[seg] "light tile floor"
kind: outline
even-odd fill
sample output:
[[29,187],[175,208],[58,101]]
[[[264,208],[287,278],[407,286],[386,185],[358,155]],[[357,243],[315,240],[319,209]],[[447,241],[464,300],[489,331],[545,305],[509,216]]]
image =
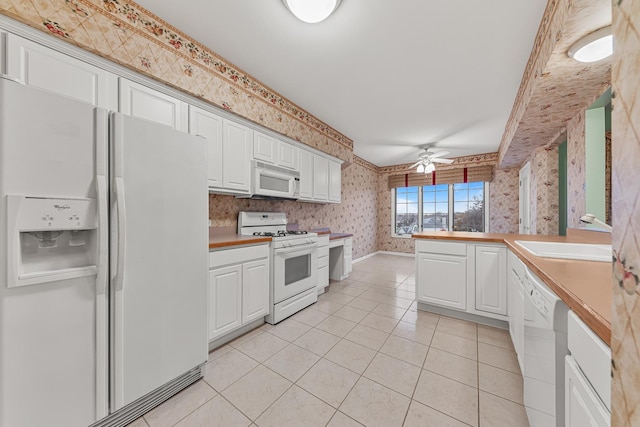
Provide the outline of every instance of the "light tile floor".
[[331,283],[329,290],[313,305],[275,326],[267,324],[210,353],[204,378],[135,422],[129,427],[274,426],[280,427],[347,426],[528,427],[523,401],[523,384],[516,357],[507,331],[415,310],[414,258],[380,254],[355,264],[348,281]]

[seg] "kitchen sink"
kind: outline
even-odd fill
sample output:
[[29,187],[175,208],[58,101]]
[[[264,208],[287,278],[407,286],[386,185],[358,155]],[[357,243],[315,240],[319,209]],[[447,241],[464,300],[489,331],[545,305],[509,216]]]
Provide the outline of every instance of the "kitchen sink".
[[612,262],[612,246],[604,244],[589,244],[569,243],[553,242],[525,241],[517,240],[514,242],[534,255],[541,257],[566,259],[583,260],[606,262]]

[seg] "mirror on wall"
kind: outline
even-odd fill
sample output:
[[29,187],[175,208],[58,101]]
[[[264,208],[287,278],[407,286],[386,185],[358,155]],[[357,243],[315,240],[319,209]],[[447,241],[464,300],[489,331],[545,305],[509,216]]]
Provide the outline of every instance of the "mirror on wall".
[[[584,119],[585,123],[584,146],[577,147],[577,151],[567,152],[576,149],[575,143],[570,150],[566,141],[558,147],[559,177],[559,235],[565,235],[567,227],[576,227],[576,219],[586,213],[593,214],[599,219],[611,226],[611,152],[612,148],[611,117],[611,88],[608,88],[585,112]],[[579,171],[571,170],[571,168],[581,168],[584,164],[584,175]],[[575,180],[576,176],[584,176],[584,182]],[[569,183],[568,176],[573,176],[573,181]]]

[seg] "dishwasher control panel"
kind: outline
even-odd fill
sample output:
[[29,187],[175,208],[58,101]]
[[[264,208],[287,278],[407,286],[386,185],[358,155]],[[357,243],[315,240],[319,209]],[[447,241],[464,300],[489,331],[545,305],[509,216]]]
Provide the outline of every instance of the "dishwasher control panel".
[[552,307],[550,303],[546,299],[537,289],[533,289],[531,293],[531,301],[535,308],[543,314],[547,316],[551,313]]

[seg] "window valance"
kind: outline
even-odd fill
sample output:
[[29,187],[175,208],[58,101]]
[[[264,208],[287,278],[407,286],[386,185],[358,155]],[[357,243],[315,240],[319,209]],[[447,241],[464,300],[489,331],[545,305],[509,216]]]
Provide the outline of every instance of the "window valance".
[[451,184],[473,182],[490,182],[493,178],[493,165],[483,165],[481,166],[447,169],[426,174],[413,172],[404,174],[390,175],[388,179],[388,183],[389,189],[401,187],[424,186],[442,184]]

